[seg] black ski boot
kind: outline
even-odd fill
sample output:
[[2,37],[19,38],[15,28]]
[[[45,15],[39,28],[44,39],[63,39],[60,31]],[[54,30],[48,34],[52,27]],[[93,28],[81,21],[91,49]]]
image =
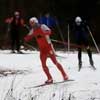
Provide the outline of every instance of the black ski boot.
[[11,52],[12,53],[16,53],[13,49]]
[[18,50],[17,53],[20,54],[24,54],[22,51]]

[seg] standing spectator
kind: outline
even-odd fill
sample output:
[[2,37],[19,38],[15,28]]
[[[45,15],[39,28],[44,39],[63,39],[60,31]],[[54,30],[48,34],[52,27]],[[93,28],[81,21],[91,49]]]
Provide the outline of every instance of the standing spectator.
[[64,80],[67,80],[68,78],[68,77],[64,70],[62,66],[57,60],[55,56],[55,54],[53,46],[49,37],[51,35],[51,31],[46,25],[40,24],[38,22],[37,18],[33,17],[29,20],[29,22],[30,24],[33,30],[34,31],[30,31],[32,32],[30,33],[25,37],[25,41],[27,41],[31,40],[34,36],[38,44],[40,51],[40,57],[42,65],[43,70],[45,73],[48,79],[47,80],[45,83],[49,84],[47,83],[52,83],[53,81],[52,77],[46,64],[47,58],[50,57],[52,61],[56,66],[58,68],[62,75]]
[[13,16],[12,17],[7,19],[6,21],[9,25],[10,23],[10,28],[9,32],[10,30],[9,34],[10,32],[11,41],[11,45],[12,53],[16,53],[15,52],[16,49],[18,53],[22,53],[20,50],[20,35],[21,29],[24,25],[24,21],[21,17],[20,12],[16,11],[15,11]]
[[46,25],[50,28],[52,29],[56,26],[56,22],[55,17],[54,19],[51,15],[50,17],[50,13],[46,13],[45,15],[40,17],[39,20],[40,25],[41,24],[45,24]]
[[57,21],[55,17],[51,16],[52,15],[48,12],[46,13],[42,16],[40,16],[39,21],[40,24],[44,24],[48,26],[52,31],[52,34],[54,34],[50,37],[55,38],[59,37],[59,33],[58,35],[59,31],[57,24]]
[[89,33],[85,23],[83,22],[82,18],[78,16],[78,17],[75,18],[75,29],[74,29],[76,37],[76,40],[79,47],[78,48],[78,54],[79,68],[79,72],[82,66],[82,59],[81,55],[83,54],[81,54],[82,50],[82,46],[84,45],[87,51],[89,58],[90,65],[94,68],[94,65],[92,57],[92,53],[89,46],[88,36],[88,32]]

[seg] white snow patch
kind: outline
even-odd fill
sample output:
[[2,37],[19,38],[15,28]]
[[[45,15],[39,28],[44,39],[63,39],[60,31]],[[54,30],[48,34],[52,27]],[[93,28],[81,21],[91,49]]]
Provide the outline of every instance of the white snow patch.
[[[80,72],[78,72],[78,65],[77,52],[72,52],[66,53],[68,52],[57,51],[56,54],[62,57],[57,57],[58,61],[62,64],[65,71],[67,72],[70,79],[74,79],[76,81],[62,83],[53,85],[55,84],[44,86],[45,87],[34,88],[33,87],[44,83],[46,79],[46,77],[42,69],[38,51],[22,51],[27,54],[11,54],[9,50],[0,50],[0,70],[4,70],[4,71],[8,70],[17,71],[21,71],[24,73],[20,74],[10,74],[6,76],[0,75],[0,100],[100,100],[100,54],[93,54],[93,58],[95,66],[98,69],[94,71],[89,64],[89,62],[88,55],[85,53],[82,54],[82,58],[83,66]],[[48,68],[49,68],[55,82],[56,81],[62,81],[63,79],[59,71],[56,67],[51,61],[49,58],[47,61]],[[32,88],[28,88],[28,87],[32,87]],[[11,90],[12,88],[12,92]]]

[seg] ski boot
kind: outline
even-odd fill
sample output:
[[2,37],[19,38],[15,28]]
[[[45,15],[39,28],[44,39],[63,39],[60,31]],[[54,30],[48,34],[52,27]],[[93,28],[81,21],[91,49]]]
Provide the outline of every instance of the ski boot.
[[68,76],[66,74],[64,77],[64,81],[68,80]]
[[49,80],[45,81],[45,84],[49,84],[53,83],[53,79],[47,79]]
[[91,58],[90,60],[90,65],[93,66],[94,66],[93,60]]
[[13,49],[11,52],[12,53],[16,53]]
[[17,53],[20,54],[24,54],[22,51],[18,50]]

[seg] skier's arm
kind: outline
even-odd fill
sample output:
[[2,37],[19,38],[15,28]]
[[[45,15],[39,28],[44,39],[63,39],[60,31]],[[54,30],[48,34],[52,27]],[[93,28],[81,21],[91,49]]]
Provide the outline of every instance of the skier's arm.
[[33,33],[34,35],[33,29],[31,29],[27,36],[24,37],[24,40],[27,42],[31,40],[34,36]]

